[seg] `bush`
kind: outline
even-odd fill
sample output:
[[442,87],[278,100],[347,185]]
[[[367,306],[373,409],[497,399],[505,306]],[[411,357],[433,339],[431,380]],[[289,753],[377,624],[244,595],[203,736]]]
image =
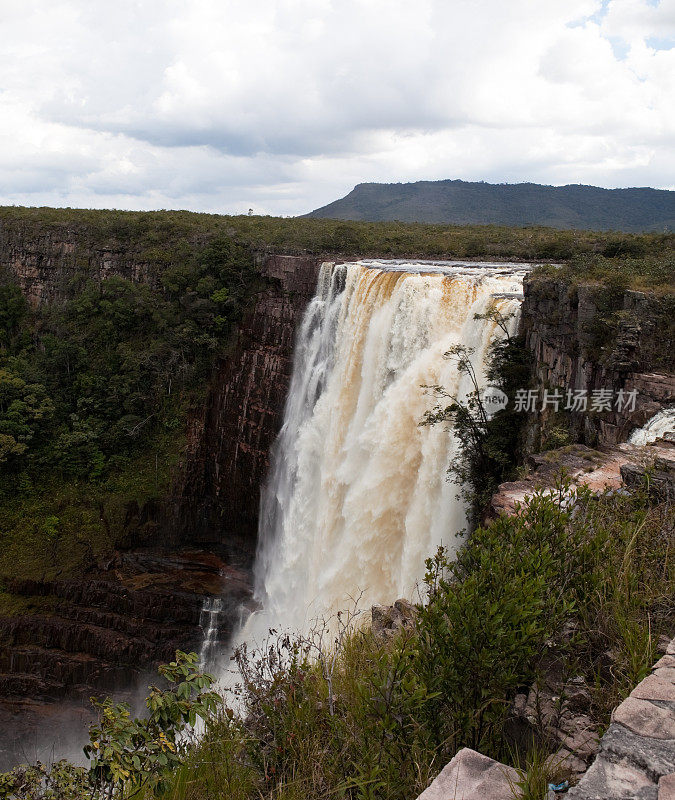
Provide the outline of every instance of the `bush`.
[[509,399],[509,404],[491,417],[485,409],[480,388],[481,378],[476,372],[471,359],[474,350],[459,344],[444,354],[445,358],[454,360],[460,373],[467,375],[473,388],[465,399],[450,395],[440,386],[428,387],[437,399],[450,402],[444,406],[438,405],[424,416],[421,425],[452,424],[461,451],[448,471],[469,506],[469,523],[474,524],[485,516],[491,498],[500,483],[513,479],[522,448],[521,433],[526,419],[525,414],[515,411],[514,400],[517,390],[528,386],[531,379],[531,354],[525,345],[524,337],[511,335],[509,331],[509,320],[514,316],[504,317],[495,305],[484,314],[476,314],[475,319],[489,319],[501,330],[505,338],[495,339],[488,351],[486,378],[489,385],[499,388]]
[[519,687],[531,680],[542,642],[553,634],[575,609],[567,572],[573,568],[575,540],[568,532],[569,513],[547,497],[537,495],[527,501],[525,508],[514,517],[502,516],[487,527],[477,529],[452,562],[443,548],[427,564],[426,582],[430,600],[419,611],[419,669],[430,691],[437,695],[428,722],[438,744],[448,756],[464,745],[497,756],[502,755],[501,728],[508,713],[508,701]]

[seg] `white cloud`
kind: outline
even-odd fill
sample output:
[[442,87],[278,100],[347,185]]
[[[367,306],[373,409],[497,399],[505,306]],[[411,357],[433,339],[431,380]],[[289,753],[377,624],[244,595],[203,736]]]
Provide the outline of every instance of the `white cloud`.
[[301,213],[344,194],[356,182],[452,178],[671,187],[675,182],[675,52],[667,43],[675,33],[675,0],[608,0],[511,0],[417,0],[275,0],[126,0],[113,4],[99,0],[0,0],[0,202],[135,208],[174,207],[231,212]]

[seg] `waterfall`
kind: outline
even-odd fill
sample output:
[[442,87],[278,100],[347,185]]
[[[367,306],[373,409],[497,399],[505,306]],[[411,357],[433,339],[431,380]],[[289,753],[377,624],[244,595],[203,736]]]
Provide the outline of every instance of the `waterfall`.
[[217,646],[219,638],[219,627],[220,617],[223,607],[222,599],[214,597],[205,598],[200,615],[200,626],[203,632],[202,644],[199,656],[199,663],[203,669],[208,669],[215,659]]
[[293,372],[281,431],[272,454],[272,467],[262,493],[256,573],[256,596],[263,609],[249,618],[238,640],[260,639],[271,626],[303,631],[315,618],[349,606],[353,597],[361,596],[361,607],[412,595],[424,572],[424,561],[442,543],[454,551],[461,540],[454,535],[466,526],[466,510],[455,485],[447,480],[447,471],[457,453],[457,443],[447,426],[419,426],[425,411],[433,407],[434,399],[422,386],[442,385],[448,392],[464,397],[471,389],[468,380],[444,354],[456,343],[475,349],[472,359],[480,377],[490,345],[501,333],[493,322],[473,318],[496,302],[504,315],[518,311],[524,269],[522,265],[472,265],[442,262],[427,263],[358,261],[352,264],[322,264],[316,294],[306,311],[296,341]]

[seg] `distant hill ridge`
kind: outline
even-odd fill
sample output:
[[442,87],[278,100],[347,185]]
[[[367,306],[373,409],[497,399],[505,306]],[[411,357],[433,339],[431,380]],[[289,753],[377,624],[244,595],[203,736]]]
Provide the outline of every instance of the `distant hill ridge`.
[[564,229],[615,230],[634,232],[645,231],[675,231],[675,191],[640,188],[607,189],[577,184],[556,187],[531,183],[509,184],[494,184],[456,180],[442,180],[391,184],[369,183],[358,184],[348,195],[309,213],[306,217],[372,221],[394,221],[444,224],[493,224],[511,226],[527,226],[538,225]]

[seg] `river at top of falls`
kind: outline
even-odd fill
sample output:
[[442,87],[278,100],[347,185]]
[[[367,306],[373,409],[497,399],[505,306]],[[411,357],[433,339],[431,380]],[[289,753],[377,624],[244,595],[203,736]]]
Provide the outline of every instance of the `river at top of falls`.
[[415,598],[426,560],[441,543],[454,552],[461,540],[456,534],[466,526],[466,507],[446,472],[457,455],[457,443],[448,425],[419,426],[425,412],[436,405],[433,396],[422,387],[439,385],[460,398],[472,390],[466,375],[458,373],[456,362],[443,356],[455,344],[474,349],[472,359],[481,382],[490,344],[503,334],[492,321],[473,319],[496,302],[503,315],[515,314],[508,324],[515,330],[525,269],[523,265],[369,260],[321,267],[316,294],[305,313],[296,340],[293,371],[280,434],[273,450],[270,471],[262,492],[256,572],[256,597],[262,609],[251,616],[237,639],[260,641],[270,627],[304,631],[317,619],[351,606],[355,598],[363,609],[401,597]]

